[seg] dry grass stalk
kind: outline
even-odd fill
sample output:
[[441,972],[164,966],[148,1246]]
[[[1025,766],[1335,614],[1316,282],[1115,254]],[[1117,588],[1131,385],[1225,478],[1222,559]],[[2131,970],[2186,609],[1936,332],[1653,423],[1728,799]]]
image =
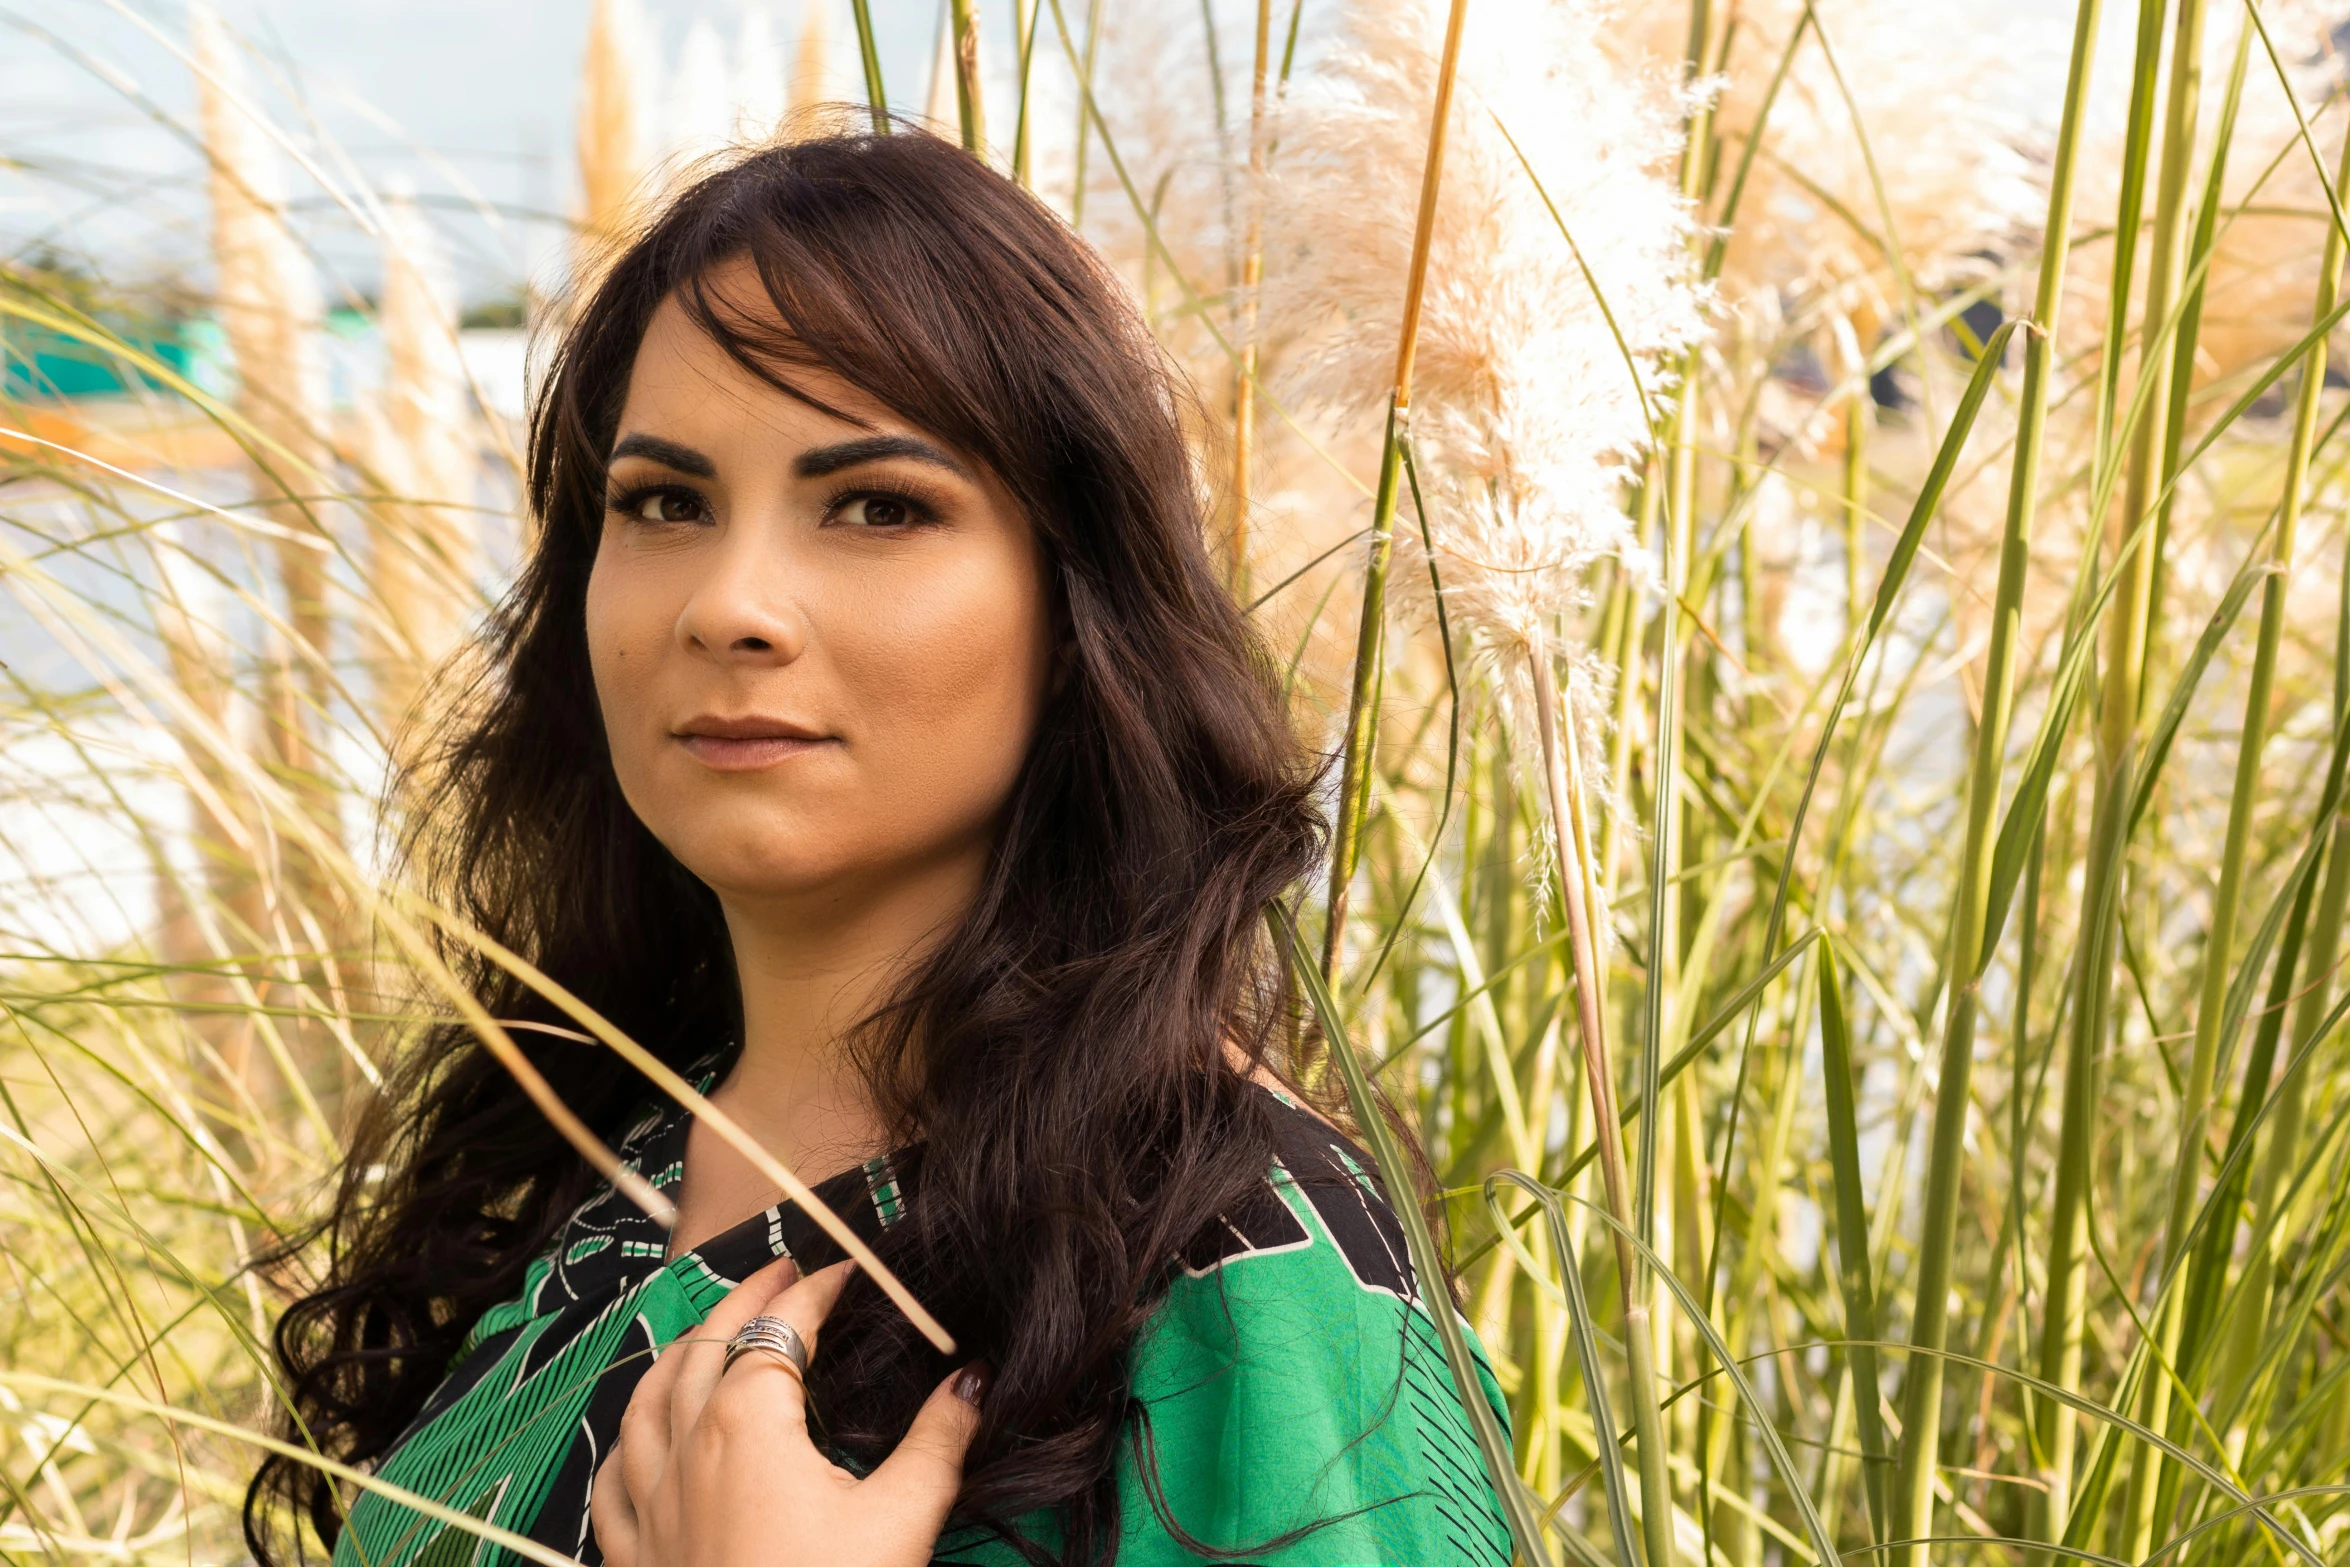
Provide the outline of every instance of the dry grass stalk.
[[923,115],[925,120],[942,134],[948,134],[955,113],[956,53],[955,35],[947,17],[942,9],[924,100]]
[[[223,1102],[247,1097],[254,1084],[256,1039],[251,1019],[239,1015],[242,987],[224,965],[229,955],[250,949],[265,920],[263,892],[252,861],[253,836],[235,807],[242,794],[221,751],[221,739],[236,732],[233,683],[237,651],[221,622],[228,596],[189,552],[183,530],[159,524],[152,536],[157,583],[151,607],[166,666],[189,706],[191,718],[176,725],[181,768],[185,770],[189,843],[200,869],[192,887],[164,854],[156,864],[157,954],[177,972],[170,987],[193,1011],[188,1064],[193,1082],[218,1081]],[[212,1113],[206,1123],[214,1137],[237,1143],[235,1114]]]

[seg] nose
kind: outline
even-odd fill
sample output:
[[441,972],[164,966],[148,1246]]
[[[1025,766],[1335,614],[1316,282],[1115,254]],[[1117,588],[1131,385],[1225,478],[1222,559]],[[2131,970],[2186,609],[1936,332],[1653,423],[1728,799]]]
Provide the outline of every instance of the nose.
[[784,665],[798,658],[808,642],[808,621],[792,590],[792,573],[765,529],[737,528],[709,555],[709,568],[685,603],[674,629],[680,645],[697,655],[730,665]]

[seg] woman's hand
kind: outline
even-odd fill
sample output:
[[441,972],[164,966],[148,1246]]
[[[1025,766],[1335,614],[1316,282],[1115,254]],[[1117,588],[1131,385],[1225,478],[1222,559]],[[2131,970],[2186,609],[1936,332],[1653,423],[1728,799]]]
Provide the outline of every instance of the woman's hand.
[[779,1316],[799,1331],[811,1354],[852,1265],[843,1262],[802,1280],[788,1258],[749,1277],[723,1299],[697,1331],[666,1349],[636,1387],[616,1441],[595,1478],[590,1506],[594,1533],[609,1567],[914,1567],[928,1563],[960,1484],[962,1459],[977,1426],[982,1376],[971,1366],[946,1379],[923,1405],[898,1449],[863,1481],[823,1457],[808,1436],[804,1388],[790,1369],[768,1354],[747,1354],[722,1375],[726,1342],[755,1315]]

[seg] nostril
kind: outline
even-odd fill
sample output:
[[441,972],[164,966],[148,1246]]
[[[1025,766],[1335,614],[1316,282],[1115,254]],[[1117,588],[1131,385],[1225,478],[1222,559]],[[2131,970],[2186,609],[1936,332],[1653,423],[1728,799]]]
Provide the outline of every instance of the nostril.
[[744,637],[736,640],[734,646],[738,651],[763,652],[772,651],[772,645],[767,639],[756,637]]

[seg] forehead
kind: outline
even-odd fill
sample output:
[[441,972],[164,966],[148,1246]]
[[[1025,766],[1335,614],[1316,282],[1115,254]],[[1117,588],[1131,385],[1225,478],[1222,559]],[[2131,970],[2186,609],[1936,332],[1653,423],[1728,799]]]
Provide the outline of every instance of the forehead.
[[[708,429],[765,429],[773,433],[910,431],[912,427],[887,406],[835,372],[823,367],[784,366],[781,377],[825,408],[789,394],[748,367],[701,326],[674,292],[660,302],[649,321],[631,365],[619,435],[652,424],[690,423]],[[703,294],[723,323],[741,322],[753,347],[785,330],[748,260],[725,263],[702,281]]]

